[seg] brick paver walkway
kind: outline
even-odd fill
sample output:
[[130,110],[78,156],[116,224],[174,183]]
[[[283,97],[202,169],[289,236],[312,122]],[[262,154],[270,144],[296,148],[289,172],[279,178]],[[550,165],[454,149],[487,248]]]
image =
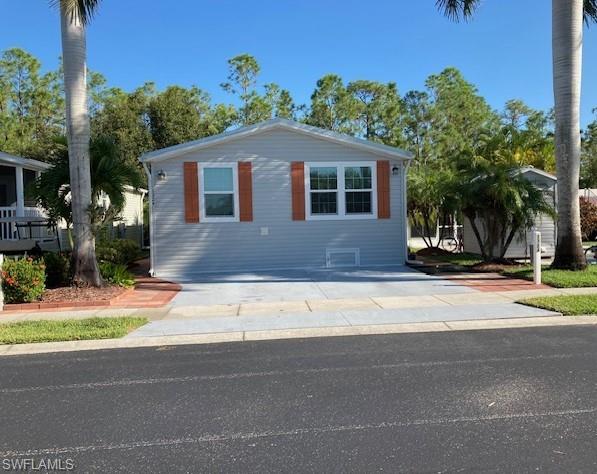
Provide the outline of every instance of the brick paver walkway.
[[552,289],[546,285],[536,285],[531,281],[519,279],[511,278],[495,273],[464,273],[456,275],[442,275],[447,279],[458,280],[458,283],[476,290],[484,292],[518,291],[523,290]]
[[111,302],[110,306],[117,307],[127,307],[144,308],[159,307],[168,303],[181,290],[181,286],[175,283],[162,280],[156,278],[144,277],[136,277],[136,282],[134,290],[124,293]]

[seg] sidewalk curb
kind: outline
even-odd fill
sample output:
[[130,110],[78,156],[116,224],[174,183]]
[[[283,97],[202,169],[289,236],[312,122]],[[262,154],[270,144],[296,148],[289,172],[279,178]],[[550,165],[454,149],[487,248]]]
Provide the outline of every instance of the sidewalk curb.
[[213,333],[192,335],[148,337],[60,342],[26,344],[0,345],[0,356],[8,356],[93,350],[175,346],[180,345],[205,344],[230,342],[257,341],[323,337],[398,334],[436,332],[450,332],[457,331],[558,326],[597,325],[597,315],[592,316],[549,316],[541,317],[435,322],[356,326],[293,329],[258,331]]

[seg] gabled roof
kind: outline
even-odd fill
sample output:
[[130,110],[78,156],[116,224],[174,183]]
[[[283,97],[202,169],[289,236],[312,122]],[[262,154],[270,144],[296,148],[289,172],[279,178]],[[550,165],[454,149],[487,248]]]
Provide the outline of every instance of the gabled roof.
[[146,153],[138,159],[142,162],[156,162],[166,160],[187,153],[207,148],[219,144],[252,136],[271,130],[277,129],[288,130],[354,148],[359,149],[390,158],[400,160],[410,160],[413,156],[410,152],[393,147],[308,125],[287,119],[276,118],[253,125],[240,128],[220,134]]
[[526,166],[520,168],[516,170],[516,174],[534,173],[535,174],[542,176],[555,182],[557,182],[557,177],[540,169],[536,168],[532,166]]
[[50,168],[52,165],[47,163],[32,159],[24,158],[19,156],[13,155],[0,151],[0,165],[4,164],[16,166],[22,166],[25,168],[37,171],[44,171]]

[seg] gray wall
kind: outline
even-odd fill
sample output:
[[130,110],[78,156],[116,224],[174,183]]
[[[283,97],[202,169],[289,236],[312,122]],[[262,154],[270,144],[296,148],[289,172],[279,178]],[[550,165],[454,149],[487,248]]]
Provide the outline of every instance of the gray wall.
[[[183,280],[201,272],[240,270],[264,270],[280,268],[325,267],[325,248],[359,248],[361,265],[404,264],[405,235],[406,229],[403,217],[403,169],[397,176],[391,176],[391,219],[308,221],[292,221],[291,213],[290,161],[374,161],[383,157],[294,132],[283,130],[273,130],[257,135],[218,145],[152,165],[154,176],[161,168],[166,172],[167,180],[155,182],[153,212],[153,250],[156,276]],[[183,181],[183,165],[184,161],[223,162],[251,161],[253,165],[253,222],[243,222],[187,224],[184,220]],[[260,235],[261,227],[268,227],[269,236]]]

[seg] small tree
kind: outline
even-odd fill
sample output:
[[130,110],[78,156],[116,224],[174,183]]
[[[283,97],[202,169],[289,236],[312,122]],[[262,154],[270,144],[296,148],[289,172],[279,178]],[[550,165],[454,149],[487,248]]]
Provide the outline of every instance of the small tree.
[[[108,221],[113,220],[121,211],[125,203],[126,186],[141,187],[142,179],[137,167],[129,161],[120,156],[115,145],[111,140],[104,138],[99,138],[91,141],[90,152],[92,203],[88,211],[91,218],[91,223],[95,236],[100,227]],[[57,154],[52,163],[53,167],[40,175],[35,184],[35,193],[38,203],[47,211],[50,218],[55,221],[64,220],[69,230],[73,221],[71,203],[71,194],[68,151],[64,145]],[[109,197],[109,205],[104,205],[100,200],[103,192]]]
[[521,234],[534,225],[537,216],[543,214],[555,216],[555,212],[543,191],[517,173],[517,169],[503,163],[495,163],[482,160],[474,162],[468,169],[461,170],[457,175],[456,189],[463,215],[469,220],[484,261],[498,261],[503,260],[509,247],[517,234]]
[[411,169],[408,178],[408,216],[411,223],[420,233],[425,244],[428,248],[437,247],[441,244],[442,235],[438,235],[438,241],[433,241],[439,224],[455,211],[452,181],[452,173],[448,170],[444,170],[431,166],[416,166]]

